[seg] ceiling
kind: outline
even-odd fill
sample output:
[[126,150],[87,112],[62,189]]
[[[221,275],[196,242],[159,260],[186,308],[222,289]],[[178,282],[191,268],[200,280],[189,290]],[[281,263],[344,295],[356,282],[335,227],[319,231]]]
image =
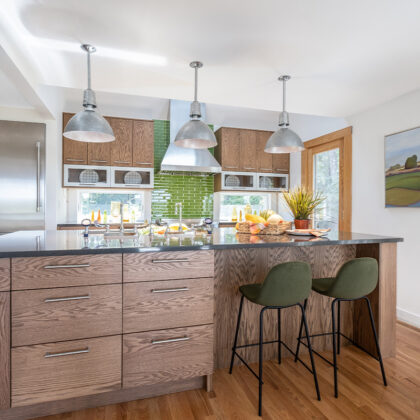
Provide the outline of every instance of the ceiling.
[[93,88],[99,91],[189,100],[193,93],[193,70],[188,67],[188,62],[199,59],[205,63],[199,74],[199,100],[219,104],[271,110],[279,110],[281,106],[281,87],[276,77],[283,73],[292,74],[292,79],[288,85],[288,108],[289,112],[336,116],[348,116],[416,89],[420,88],[420,2],[415,0],[319,0],[201,1],[171,0],[151,1],[127,0],[3,0],[2,11],[7,31],[33,68],[33,74],[39,84],[82,89],[86,86],[85,57],[79,46],[82,42],[94,44],[99,51],[92,58]]

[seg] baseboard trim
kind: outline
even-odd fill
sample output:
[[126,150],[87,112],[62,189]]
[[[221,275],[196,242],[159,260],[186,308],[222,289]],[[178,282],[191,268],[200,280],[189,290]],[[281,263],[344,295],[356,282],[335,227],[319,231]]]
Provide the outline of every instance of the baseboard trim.
[[400,308],[397,308],[397,318],[398,320],[417,328],[420,328],[420,315],[404,310]]

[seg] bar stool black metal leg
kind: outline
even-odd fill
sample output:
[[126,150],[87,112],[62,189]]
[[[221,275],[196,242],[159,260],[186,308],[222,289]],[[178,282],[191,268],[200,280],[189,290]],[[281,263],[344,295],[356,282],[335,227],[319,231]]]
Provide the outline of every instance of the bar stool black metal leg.
[[337,303],[338,307],[337,308],[337,354],[340,354],[341,340],[341,333],[340,335],[341,327],[341,302],[340,299]]
[[264,307],[260,312],[260,320],[259,341],[259,393],[258,414],[260,417],[262,414],[262,387],[263,383],[262,379],[263,373],[263,317],[265,309]]
[[238,315],[236,328],[234,342],[232,350],[232,353],[230,366],[229,373],[231,374],[232,372],[235,354],[236,350],[238,335],[240,324],[242,310],[243,306],[244,296],[242,295],[241,297],[239,310]]
[[304,325],[305,329],[305,333],[307,338],[307,343],[310,356],[311,363],[315,386],[318,400],[320,401],[321,399],[319,387],[315,365],[312,349],[310,338],[310,335],[307,323],[305,311],[304,307],[300,304],[298,304],[301,309],[302,313],[302,321]]
[[279,308],[277,309],[278,327],[278,363],[281,364],[281,309]]
[[364,297],[367,303],[372,328],[375,340],[378,356],[379,361],[383,379],[384,386],[387,386],[387,382],[384,367],[381,353],[377,335],[376,329],[374,321],[373,314],[369,298],[368,297]]
[[[303,316],[302,315],[301,322],[299,332],[298,341],[295,356],[295,362],[297,362],[298,358],[299,351],[300,347],[300,341],[302,337],[303,326],[304,326]],[[308,299],[305,299],[303,307],[304,311],[306,311]]]
[[339,299],[334,299],[331,306],[332,310],[332,331],[333,351],[333,355],[334,377],[334,394],[337,399],[338,397],[338,393],[337,372],[337,359],[336,338],[335,317],[334,305],[338,300]]

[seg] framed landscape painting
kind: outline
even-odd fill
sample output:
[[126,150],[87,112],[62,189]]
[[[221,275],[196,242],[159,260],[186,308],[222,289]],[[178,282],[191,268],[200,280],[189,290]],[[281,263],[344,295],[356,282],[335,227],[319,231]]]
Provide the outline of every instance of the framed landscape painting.
[[420,207],[420,127],[385,136],[385,203],[386,207]]

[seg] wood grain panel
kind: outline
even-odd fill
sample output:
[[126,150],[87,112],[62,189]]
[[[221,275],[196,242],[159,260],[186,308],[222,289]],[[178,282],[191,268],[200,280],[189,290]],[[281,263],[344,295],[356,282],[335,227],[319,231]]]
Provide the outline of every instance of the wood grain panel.
[[[67,164],[71,164],[84,165],[88,163],[88,143],[84,142],[76,141],[68,139],[63,136],[63,163]],[[63,131],[68,122],[74,114],[67,113],[63,113]]]
[[[115,390],[121,388],[121,336],[108,337],[22,347],[12,348],[12,407],[63,399]],[[46,354],[78,351],[76,350],[89,349],[87,353],[45,358]]]
[[132,282],[192,278],[213,277],[214,273],[214,251],[210,250],[202,250],[204,251],[160,252],[152,252],[132,254],[124,254],[124,265],[123,282]]
[[[341,265],[355,256],[355,246],[340,246],[295,247],[279,248],[249,248],[230,250],[215,251],[215,364],[217,368],[223,368],[229,365],[240,297],[238,289],[240,285],[251,283],[262,283],[269,270],[275,265],[287,261],[307,261],[311,266],[314,277],[334,276]],[[331,331],[331,299],[312,293],[310,297],[307,312],[310,334]],[[245,301],[238,343],[242,344],[258,342],[259,318],[260,306]],[[296,344],[300,319],[299,309],[295,307],[282,310],[282,339],[293,348]],[[277,338],[277,316],[275,311],[268,311],[265,316],[264,333],[265,340],[273,340]],[[352,337],[352,330],[353,309],[351,303],[342,304],[342,331]],[[331,341],[326,336],[314,340],[314,348],[319,350],[330,349]],[[264,349],[264,359],[275,359],[277,354],[276,345],[266,345]],[[240,350],[248,361],[257,361],[257,348],[252,348]],[[283,355],[288,356],[286,350]]]
[[10,407],[10,292],[0,292],[0,410]]
[[[115,391],[107,392],[80,397],[54,401],[27,406],[15,407],[1,412],[1,420],[15,420],[30,419],[41,416],[48,416],[61,413],[68,413],[75,410],[89,409],[89,413],[82,418],[85,420],[93,420],[92,413],[98,414],[100,420],[105,420],[102,415],[103,409],[101,406],[106,406],[112,404],[123,403],[148,398],[152,401],[151,397],[203,388],[203,380],[205,377],[200,376],[162,384],[157,384],[126,389],[119,389]],[[110,416],[109,419],[119,419],[119,414],[114,416]],[[139,410],[135,411],[134,419],[138,418]],[[61,417],[67,418],[70,414],[65,414]],[[78,418],[79,413],[71,415]],[[140,401],[133,404],[141,404]]]
[[218,141],[218,145],[215,149],[215,156],[218,161],[221,165],[223,171],[238,171],[240,168],[239,156],[240,154],[240,141],[239,134],[240,130],[236,128],[227,128],[223,127],[217,130],[215,134]]
[[[12,296],[12,346],[18,346],[102,336],[122,334],[122,284],[113,285],[78,287],[34,290],[26,291],[13,291]],[[71,298],[75,300],[49,302],[45,300]]]
[[0,258],[0,291],[6,291],[10,290],[10,259],[6,258]]
[[133,120],[128,119],[116,118],[111,118],[110,123],[115,135],[115,140],[111,144],[111,166],[133,166]]
[[[384,243],[380,244],[365,244],[357,246],[357,257],[371,257],[377,259],[379,266],[379,278],[378,285],[374,291],[368,296],[371,302],[372,309],[375,323],[378,334],[381,351],[383,357],[391,357],[395,356],[396,342],[396,275],[397,243]],[[354,325],[354,336],[356,342],[374,354],[376,354],[376,348],[373,333],[371,329],[369,315],[365,301],[355,302]]]
[[[99,254],[97,255],[76,255],[44,257],[12,258],[12,290],[18,290],[48,288],[70,286],[92,285],[101,284],[118,283],[122,281],[122,254]],[[50,266],[70,266],[72,265],[87,265],[79,268],[66,267],[60,268],[44,268]]]
[[140,167],[154,167],[154,126],[153,121],[139,120],[133,120],[133,166]]
[[277,173],[289,173],[290,167],[290,154],[288,153],[283,153],[279,154],[273,154],[273,171]]
[[123,311],[124,323],[124,333],[138,332],[213,323],[214,301],[214,287],[213,278],[170,280],[165,281],[132,283],[124,284],[124,306]]
[[[169,382],[186,378],[211,374],[213,370],[213,354],[212,350],[213,340],[213,325],[191,327],[147,332],[123,335],[123,387],[127,388],[135,386]],[[158,344],[152,344],[156,340],[168,340],[166,339],[182,338],[188,337],[188,341],[181,341]]]
[[239,136],[240,140],[240,170],[248,172],[257,172],[257,135],[255,130],[240,130]]
[[[88,143],[88,164],[96,166],[107,166],[111,165],[111,146],[112,142],[107,142],[103,143]],[[110,122],[110,118],[107,118],[108,122]]]
[[257,170],[260,172],[264,172],[273,173],[273,154],[264,152],[265,146],[269,138],[273,133],[269,131],[256,131],[257,141]]

